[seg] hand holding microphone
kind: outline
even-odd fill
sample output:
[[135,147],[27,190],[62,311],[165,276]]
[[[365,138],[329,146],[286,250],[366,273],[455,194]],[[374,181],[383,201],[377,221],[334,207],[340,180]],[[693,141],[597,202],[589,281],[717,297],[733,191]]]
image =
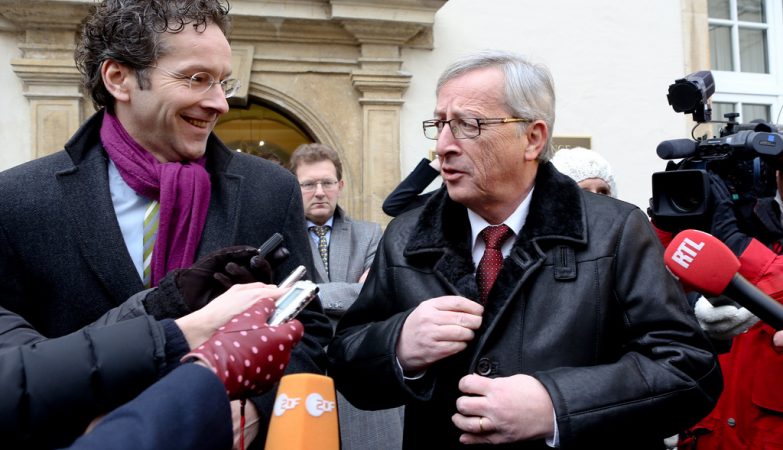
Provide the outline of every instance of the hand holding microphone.
[[702,296],[697,301],[694,308],[695,315],[702,329],[711,337],[715,339],[729,339],[745,331],[758,322],[759,318],[754,315],[746,308],[742,307],[738,307],[732,304],[715,305],[709,300]]
[[204,363],[213,370],[226,387],[227,393],[230,399],[242,399],[268,391],[280,379],[289,360],[292,349],[302,338],[304,331],[302,324],[295,319],[278,326],[268,326],[266,322],[276,307],[271,299],[265,298],[258,301],[245,311],[231,319],[227,324],[222,327],[205,343],[184,356],[183,360],[194,358]]
[[685,230],[677,235],[668,246],[664,255],[665,263],[672,273],[686,285],[708,296],[716,296],[723,294],[746,308],[765,322],[777,330],[783,329],[783,305],[766,295],[739,274],[740,262],[731,250],[716,237],[698,230]]

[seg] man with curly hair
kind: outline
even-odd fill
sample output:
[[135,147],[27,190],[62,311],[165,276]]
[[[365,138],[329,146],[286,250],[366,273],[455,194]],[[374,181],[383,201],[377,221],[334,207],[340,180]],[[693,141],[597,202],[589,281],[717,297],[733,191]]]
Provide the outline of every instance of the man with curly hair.
[[[276,232],[281,233],[290,255],[262,282],[277,283],[299,264],[314,272],[305,227],[301,193],[295,176],[275,163],[230,151],[212,132],[219,117],[228,111],[227,98],[235,93],[239,82],[232,77],[228,5],[222,0],[153,0],[135,1],[103,0],[86,19],[74,58],[97,110],[58,153],[0,172],[0,274],[0,305],[22,316],[46,337],[59,337],[85,326],[145,287],[158,287],[169,294],[144,303],[145,313],[158,319],[179,317],[203,305],[189,302],[161,282],[167,273],[191,265],[196,259],[222,247],[239,245],[257,247]],[[331,327],[317,301],[298,317],[305,327],[305,336],[293,354],[287,372],[323,372],[325,364],[324,346],[331,336]],[[262,446],[275,390],[247,405],[247,422]],[[0,347],[14,345],[0,337]]]

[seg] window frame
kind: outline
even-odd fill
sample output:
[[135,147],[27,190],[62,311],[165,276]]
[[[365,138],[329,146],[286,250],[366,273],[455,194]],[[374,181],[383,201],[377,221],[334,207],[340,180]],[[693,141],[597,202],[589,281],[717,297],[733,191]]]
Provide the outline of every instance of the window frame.
[[[783,48],[783,0],[764,0],[766,23],[745,22],[737,20],[737,0],[729,0],[731,20],[708,18],[708,25],[731,25],[732,57],[735,69],[731,71],[712,70],[716,88],[716,93],[712,96],[712,100],[717,102],[738,103],[743,104],[748,103],[769,105],[772,122],[780,121],[779,113],[783,102],[783,59],[779,55]],[[763,29],[767,30],[767,60],[769,73],[752,73],[739,71],[739,25],[750,28]],[[753,119],[740,116],[740,122],[745,123]],[[713,117],[714,120],[724,120],[723,118]]]

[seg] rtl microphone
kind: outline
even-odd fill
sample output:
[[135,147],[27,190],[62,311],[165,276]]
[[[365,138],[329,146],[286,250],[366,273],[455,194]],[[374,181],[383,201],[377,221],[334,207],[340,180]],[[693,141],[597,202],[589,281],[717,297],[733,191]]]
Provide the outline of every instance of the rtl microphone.
[[340,450],[339,426],[336,397],[333,380],[326,376],[308,373],[283,375],[279,384],[265,444],[265,450]]
[[740,304],[776,330],[783,330],[783,306],[754,286],[738,273],[740,262],[728,247],[718,239],[707,233],[693,229],[680,232],[667,247],[665,253],[665,263],[671,272],[685,284],[704,294],[711,296],[724,295]]

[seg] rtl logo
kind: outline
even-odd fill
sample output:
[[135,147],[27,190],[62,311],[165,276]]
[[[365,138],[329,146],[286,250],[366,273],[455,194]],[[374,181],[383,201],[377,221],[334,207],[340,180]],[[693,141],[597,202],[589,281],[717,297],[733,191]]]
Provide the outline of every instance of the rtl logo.
[[697,243],[689,238],[684,238],[682,242],[671,256],[671,260],[686,269],[688,269],[690,265],[698,254],[700,250],[704,247],[704,242]]

